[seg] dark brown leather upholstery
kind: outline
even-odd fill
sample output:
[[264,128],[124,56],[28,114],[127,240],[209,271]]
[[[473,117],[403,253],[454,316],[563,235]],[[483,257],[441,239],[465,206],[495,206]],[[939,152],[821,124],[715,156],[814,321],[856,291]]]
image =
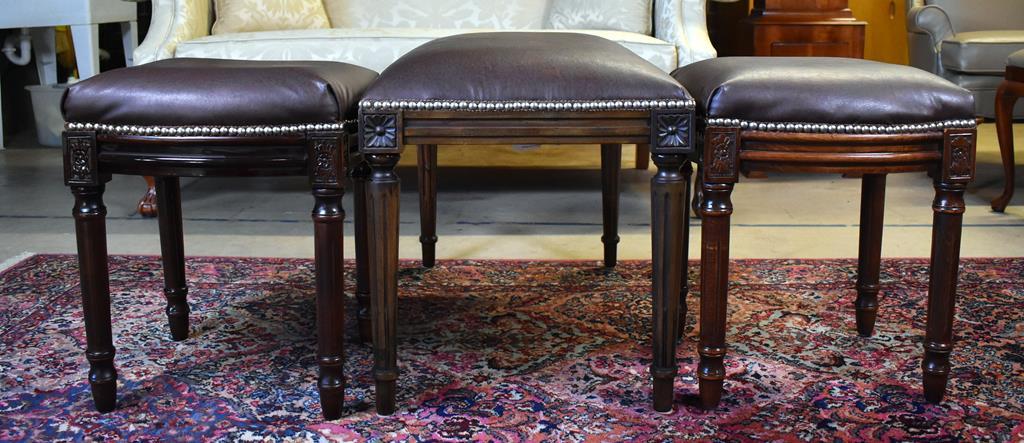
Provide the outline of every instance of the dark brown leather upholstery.
[[418,100],[422,101],[451,100],[482,102],[524,100],[548,101],[621,100],[690,100],[686,91],[666,73],[615,42],[594,36],[572,33],[493,32],[465,34],[433,40],[413,50],[388,67],[365,95],[365,101]]
[[63,106],[64,117],[67,122],[163,126],[214,125],[237,126],[313,123],[333,123],[355,118],[361,93],[378,77],[374,71],[345,63],[307,61],[255,61],[196,59],[168,59],[135,67],[110,71],[71,86],[64,97]]
[[916,68],[857,59],[798,57],[730,57],[702,61],[677,69],[672,75],[692,92],[700,110],[709,118],[725,118],[761,122],[851,124],[913,124],[973,118],[974,102],[970,92],[935,75]]

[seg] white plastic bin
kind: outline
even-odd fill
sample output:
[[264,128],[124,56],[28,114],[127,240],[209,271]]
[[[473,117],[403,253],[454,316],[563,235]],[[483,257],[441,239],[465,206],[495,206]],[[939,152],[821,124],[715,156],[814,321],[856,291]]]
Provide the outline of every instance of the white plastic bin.
[[67,88],[67,84],[58,84],[54,85],[37,85],[25,86],[30,93],[38,141],[42,146],[60,147],[62,143],[61,136],[65,123],[61,111],[61,103],[64,92]]

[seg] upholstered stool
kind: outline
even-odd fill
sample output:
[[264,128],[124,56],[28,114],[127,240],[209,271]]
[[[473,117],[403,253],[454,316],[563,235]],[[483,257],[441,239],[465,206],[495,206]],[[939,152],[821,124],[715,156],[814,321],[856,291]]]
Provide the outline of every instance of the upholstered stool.
[[974,178],[976,128],[972,95],[963,89],[929,73],[914,68],[853,59],[829,58],[739,58],[708,60],[678,69],[673,75],[694,93],[701,119],[698,132],[703,135],[700,178],[702,228],[700,333],[698,373],[701,405],[713,409],[719,402],[723,388],[729,253],[729,225],[733,207],[729,197],[741,171],[806,172],[863,174],[856,310],[857,331],[863,336],[872,335],[878,304],[881,241],[886,174],[904,172],[931,171],[934,177],[934,224],[926,332],[923,363],[925,396],[931,402],[941,402],[949,371],[962,218],[966,185]]
[[77,199],[73,213],[76,225],[91,387],[96,408],[105,413],[116,406],[116,374],[112,339],[103,189],[113,173],[157,176],[161,246],[168,317],[172,340],[185,340],[189,332],[183,247],[179,177],[308,175],[315,202],[313,209],[317,303],[319,389],[324,417],[331,419],[340,417],[343,401],[343,185],[346,169],[348,120],[355,118],[358,99],[377,74],[348,64],[321,62],[267,62],[173,59],[105,73],[70,87],[64,100],[64,116],[68,122],[64,137],[65,181]]
[[[369,282],[357,282],[357,292],[370,294],[378,413],[387,414],[394,412],[395,383],[398,373],[395,336],[396,326],[399,180],[393,171],[406,144],[425,146],[441,144],[603,144],[605,230],[604,235],[606,265],[614,264],[617,214],[617,174],[621,144],[648,145],[659,171],[652,181],[654,250],[654,271],[665,284],[655,288],[655,328],[677,331],[686,239],[683,213],[666,213],[673,204],[678,212],[686,197],[690,167],[686,156],[692,152],[692,99],[673,78],[616,43],[596,37],[569,33],[477,33],[438,39],[417,48],[387,68],[360,103],[359,144],[364,164],[354,169],[360,177],[368,176],[365,204],[356,202],[356,224],[366,224],[367,237],[357,243],[357,259],[369,258]],[[675,371],[674,336],[666,342],[655,342],[655,376],[666,377],[663,371]]]
[[991,206],[994,211],[1003,212],[1013,196],[1015,185],[1015,168],[1013,130],[1013,113],[1016,103],[1020,97],[1024,96],[1024,50],[1013,53],[1008,59],[1004,79],[996,93],[996,116],[997,132],[1004,172],[1004,190],[1001,196],[992,201]]

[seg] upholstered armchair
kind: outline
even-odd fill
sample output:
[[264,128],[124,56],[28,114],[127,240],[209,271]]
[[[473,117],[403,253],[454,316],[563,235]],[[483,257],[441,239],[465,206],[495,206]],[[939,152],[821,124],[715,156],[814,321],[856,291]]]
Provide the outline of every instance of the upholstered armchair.
[[[975,97],[977,115],[992,118],[995,113],[995,92],[1003,78],[1008,56],[1014,52],[1024,48],[1024,0],[907,0],[908,10],[908,39],[911,65],[940,75],[973,92]],[[1014,114],[1018,118],[1024,117],[1024,105],[1018,105]]]

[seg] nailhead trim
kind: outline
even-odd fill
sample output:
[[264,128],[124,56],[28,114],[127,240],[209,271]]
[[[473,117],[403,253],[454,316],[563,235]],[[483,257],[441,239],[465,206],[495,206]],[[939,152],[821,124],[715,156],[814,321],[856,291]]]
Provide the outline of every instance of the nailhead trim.
[[917,124],[892,125],[870,124],[865,125],[843,124],[797,123],[778,123],[756,122],[736,119],[715,118],[706,120],[708,126],[741,127],[741,129],[771,132],[822,133],[849,134],[897,134],[935,132],[950,128],[976,128],[976,121],[972,119],[958,120]]
[[354,124],[354,120],[341,123],[327,123],[269,126],[156,126],[116,125],[85,123],[74,123],[70,122],[65,125],[67,130],[94,130],[101,133],[120,135],[145,136],[270,136],[298,134],[309,131],[342,131],[347,124]]
[[597,111],[675,109],[693,110],[696,102],[689,100],[608,100],[586,101],[466,101],[444,100],[400,100],[388,101],[364,100],[360,102],[360,108],[367,111],[429,110],[434,111],[468,111],[472,112],[515,111]]

